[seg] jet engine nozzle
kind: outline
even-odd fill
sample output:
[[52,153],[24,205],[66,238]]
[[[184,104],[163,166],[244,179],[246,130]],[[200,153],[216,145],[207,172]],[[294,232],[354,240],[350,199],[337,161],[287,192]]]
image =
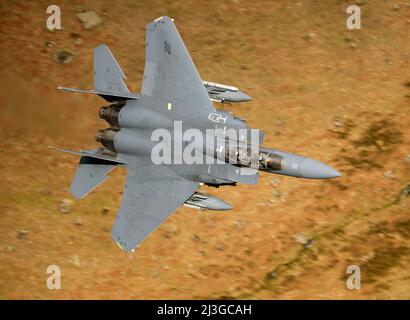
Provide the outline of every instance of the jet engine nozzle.
[[116,127],[119,127],[119,123],[118,119],[120,111],[123,106],[121,105],[117,105],[113,104],[113,105],[101,107],[99,111],[99,116],[101,119],[105,119],[108,123]]
[[111,128],[107,128],[109,129],[101,129],[97,131],[95,136],[95,140],[100,143],[108,149],[114,152],[118,152],[115,148],[114,141],[116,133],[119,132]]

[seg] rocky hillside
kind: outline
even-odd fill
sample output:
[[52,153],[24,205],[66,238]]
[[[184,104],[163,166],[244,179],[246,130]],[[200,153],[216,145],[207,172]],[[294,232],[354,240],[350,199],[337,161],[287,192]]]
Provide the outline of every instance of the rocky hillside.
[[[356,1],[362,9],[362,29],[350,31],[346,27],[348,1],[243,1],[115,1],[60,1],[63,30],[50,32],[46,27],[48,1],[5,1],[0,3],[0,104],[2,112],[0,119],[0,170],[0,299],[47,299],[240,298],[261,299],[410,299],[409,269],[410,113],[410,36],[410,6],[402,1]],[[92,88],[92,49],[102,43],[108,44],[128,77],[127,84],[134,91],[139,92],[144,67],[146,23],[162,15],[173,17],[203,79],[236,86],[253,97],[252,102],[224,106],[253,126],[266,132],[266,145],[305,155],[329,164],[343,173],[343,177],[329,181],[312,181],[262,174],[258,186],[244,186],[204,189],[235,206],[231,212],[203,212],[181,207],[132,254],[123,253],[111,240],[110,232],[120,201],[126,171],[115,169],[106,183],[80,201],[73,199],[68,190],[78,158],[49,151],[49,145],[73,149],[95,148],[94,133],[106,125],[96,114],[104,101],[97,97],[57,92],[57,85]],[[346,289],[346,268],[351,264],[361,266],[361,290]],[[58,265],[61,269],[61,290],[49,290],[46,286],[48,265]]]

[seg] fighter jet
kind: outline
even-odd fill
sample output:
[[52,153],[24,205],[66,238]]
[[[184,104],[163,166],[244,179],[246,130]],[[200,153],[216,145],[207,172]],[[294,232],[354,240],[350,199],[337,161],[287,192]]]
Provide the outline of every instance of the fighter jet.
[[[237,101],[250,100],[248,96],[233,87],[202,81],[172,19],[168,17],[161,17],[146,25],[146,59],[141,94],[131,93],[124,82],[126,77],[107,46],[102,45],[94,49],[94,89],[84,90],[59,87],[63,91],[97,94],[111,104],[100,109],[99,116],[108,123],[108,128],[97,131],[96,140],[103,145],[95,150],[70,151],[56,148],[52,149],[80,156],[79,164],[70,188],[75,197],[82,198],[107,179],[107,174],[118,165],[127,168],[127,177],[121,205],[112,230],[112,239],[126,252],[132,251],[155,229],[159,226],[181,205],[206,210],[231,210],[231,205],[213,196],[197,191],[201,184],[215,187],[240,184],[257,184],[259,171],[309,179],[326,179],[338,177],[340,173],[323,163],[301,156],[262,146],[264,135],[262,131],[249,128],[244,121],[227,112],[216,110],[211,99]],[[186,133],[194,130],[206,140],[193,139],[192,143],[184,139]],[[194,145],[196,162],[184,160],[186,155],[192,156],[192,149],[188,152],[183,148]]]

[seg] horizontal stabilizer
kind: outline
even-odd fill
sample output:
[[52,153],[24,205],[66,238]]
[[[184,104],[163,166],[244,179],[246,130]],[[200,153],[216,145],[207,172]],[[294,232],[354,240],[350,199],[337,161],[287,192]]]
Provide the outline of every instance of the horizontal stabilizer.
[[75,151],[64,149],[49,146],[50,149],[60,152],[67,153],[80,156],[84,156],[88,157],[107,161],[114,165],[126,165],[125,161],[117,157],[117,155],[103,148],[91,150],[87,150]]
[[124,74],[109,48],[105,45],[101,45],[94,49],[94,57],[93,61],[94,73],[94,90],[85,90],[63,87],[59,87],[57,89],[71,92],[82,93],[97,94],[109,102],[131,99],[139,99],[138,95],[129,91],[124,81],[126,78]]
[[94,49],[94,57],[93,61],[94,65],[94,89],[118,94],[129,93],[128,89],[124,82],[126,77],[110,50],[106,45],[100,45]]
[[139,99],[139,95],[134,93],[129,92],[127,93],[120,93],[110,92],[99,90],[85,90],[60,86],[58,86],[57,89],[69,92],[81,93],[94,94],[98,95],[104,99],[109,102],[124,100],[135,99],[133,100]]
[[79,163],[77,170],[70,188],[71,193],[77,198],[82,198],[85,196],[99,185],[103,183],[103,182],[109,177],[105,175],[110,172],[116,165],[108,161],[89,157],[85,156],[82,156]]

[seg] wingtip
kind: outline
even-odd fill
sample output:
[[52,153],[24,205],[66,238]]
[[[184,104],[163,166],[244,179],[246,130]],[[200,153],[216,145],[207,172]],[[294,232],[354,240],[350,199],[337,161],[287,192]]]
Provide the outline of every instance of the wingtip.
[[65,152],[66,150],[53,146],[48,145],[50,146],[47,147],[51,150],[59,152]]
[[173,22],[176,20],[168,16],[162,16],[160,17],[159,17],[153,20],[154,23],[158,22],[162,20],[171,20],[169,21]]

